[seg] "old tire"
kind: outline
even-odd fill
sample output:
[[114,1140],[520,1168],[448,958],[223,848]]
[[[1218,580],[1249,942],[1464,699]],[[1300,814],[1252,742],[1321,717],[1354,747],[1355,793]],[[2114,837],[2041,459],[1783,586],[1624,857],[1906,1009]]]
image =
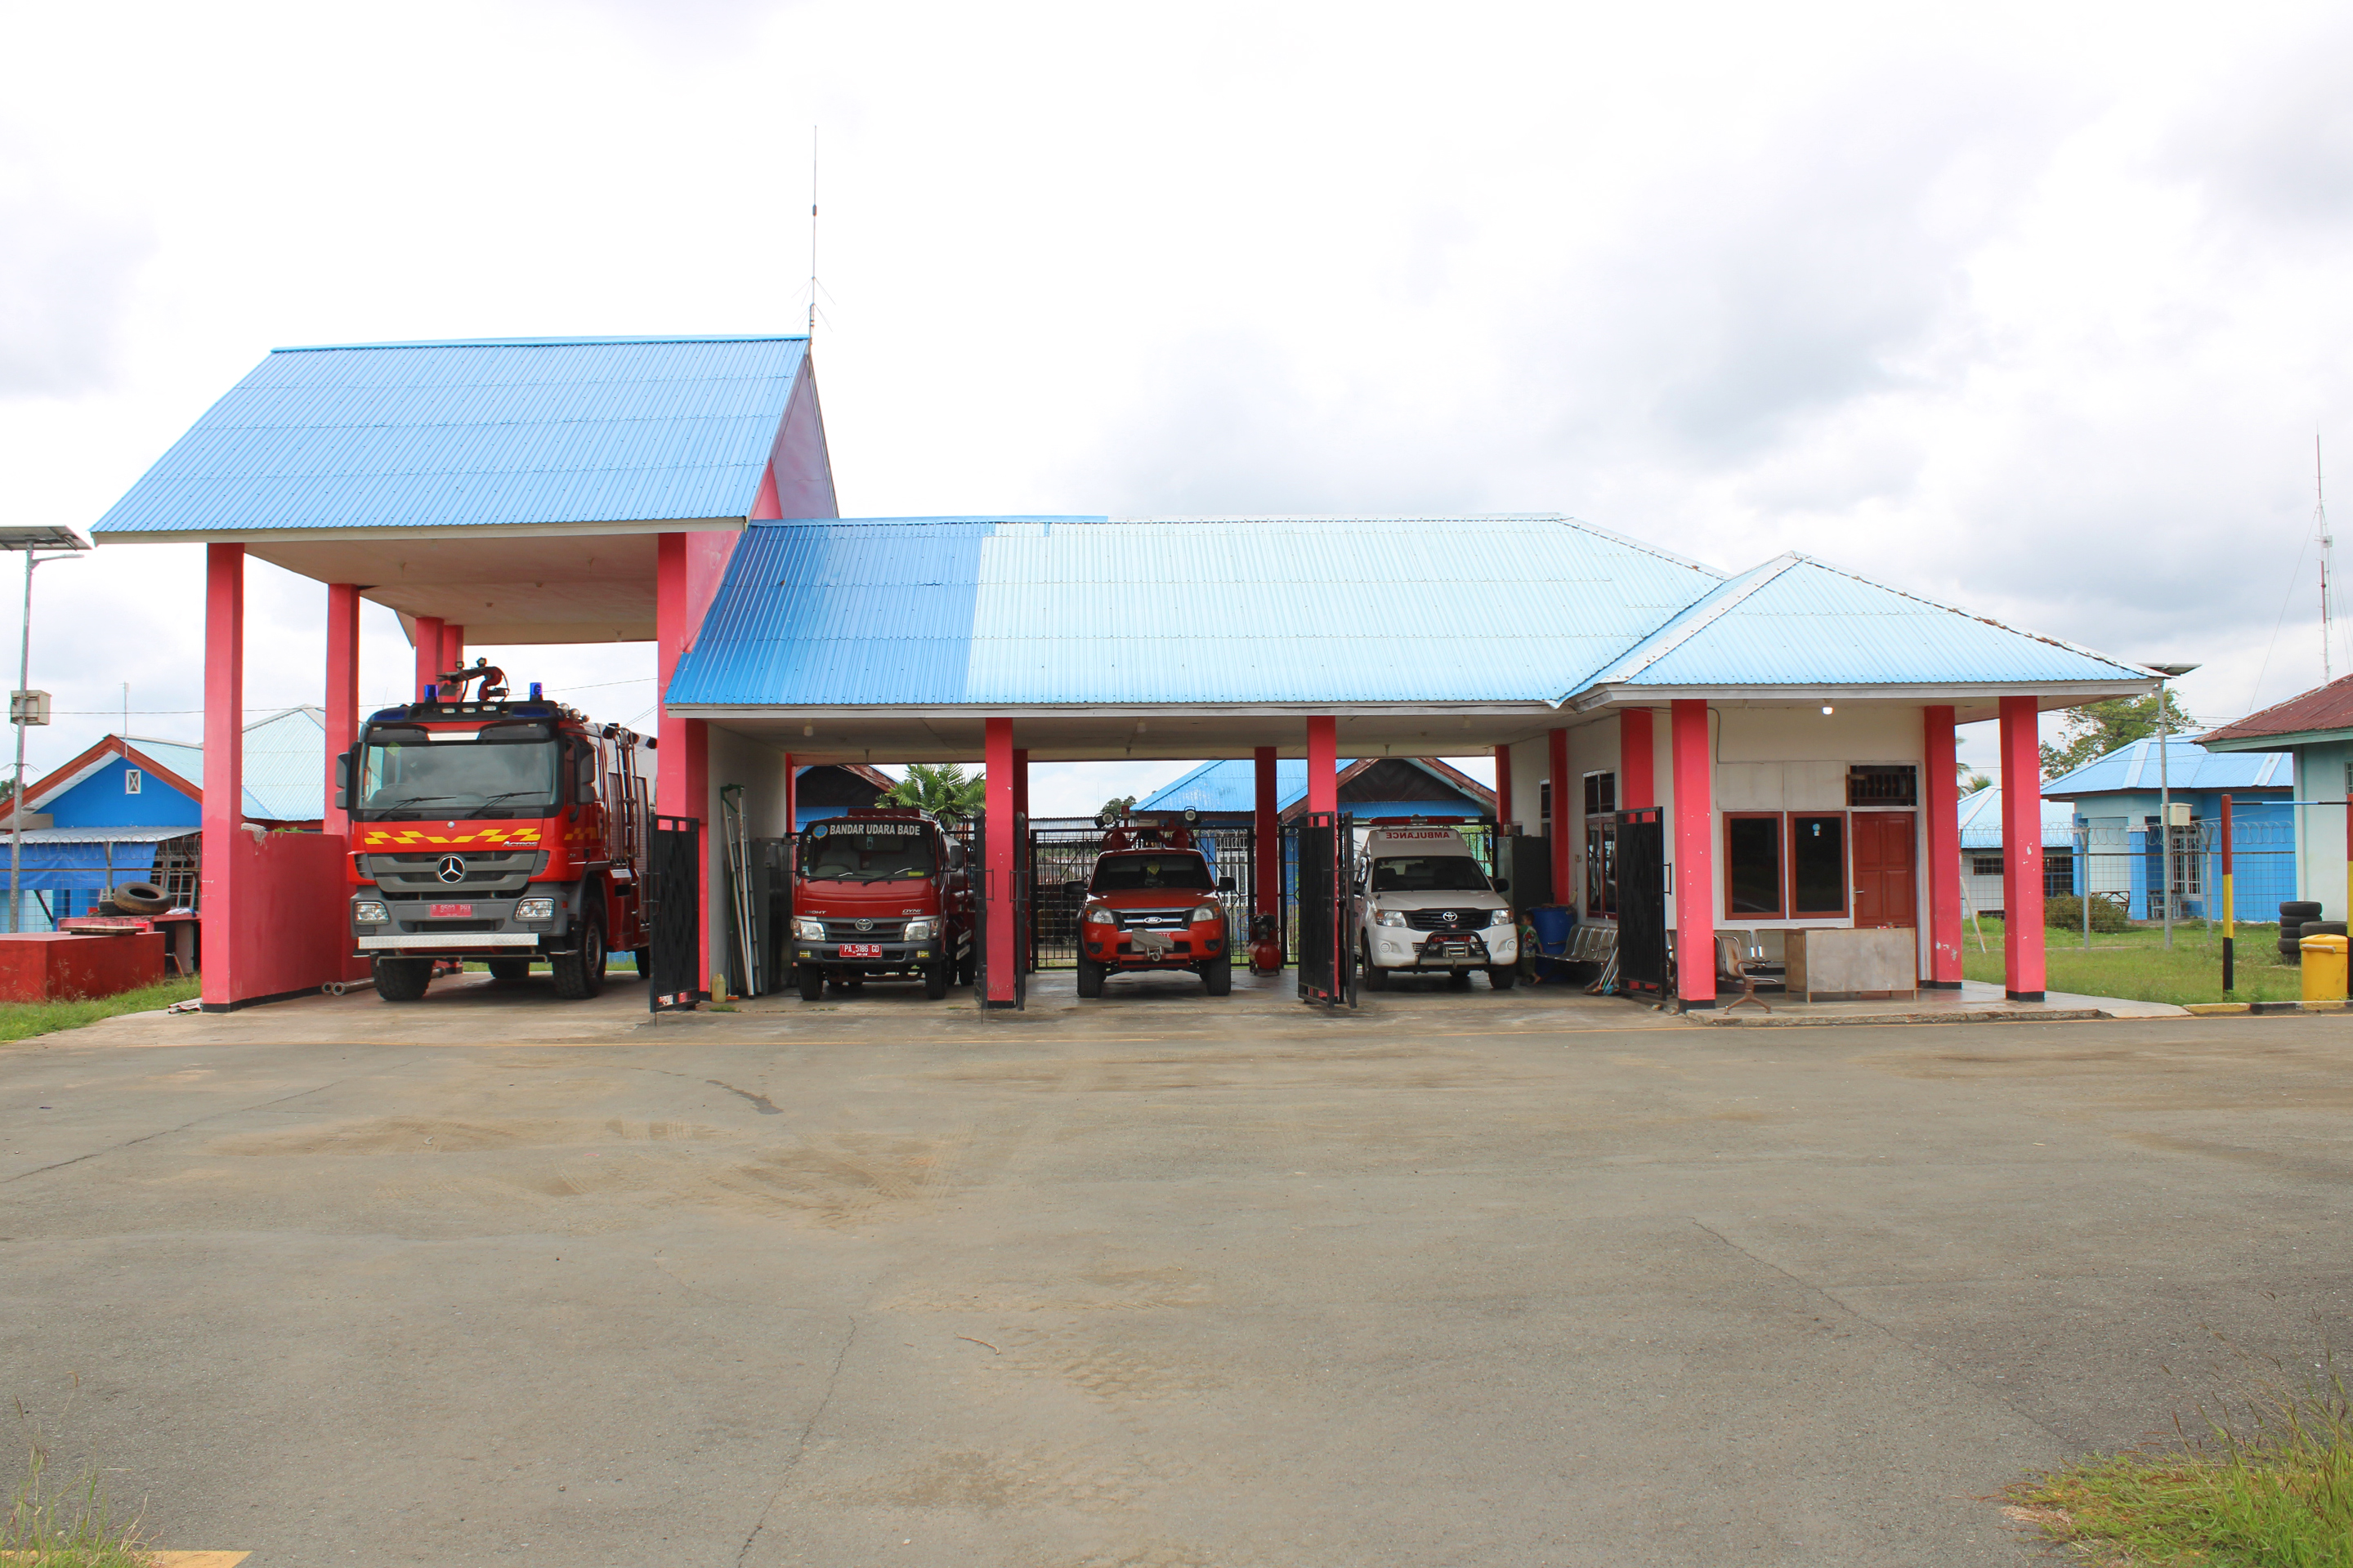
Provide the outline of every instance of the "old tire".
[[1368,945],[1360,943],[1360,969],[1362,989],[1381,992],[1388,988],[1389,973],[1372,964]]
[[525,979],[529,976],[533,961],[527,958],[493,958],[487,961],[487,967],[492,978],[502,981]]
[[2284,900],[2278,904],[2280,922],[2284,928],[2306,921],[2319,919],[2323,912],[2322,905],[2316,900]]
[[374,985],[379,996],[387,1002],[411,1002],[424,998],[433,975],[436,963],[430,959],[378,958],[373,962]]
[[942,1000],[948,994],[953,976],[953,963],[944,958],[927,966],[924,971],[924,994],[927,1000]]
[[1084,999],[1097,999],[1103,995],[1105,977],[1105,966],[1082,956],[1077,961],[1076,988],[1078,996]]
[[[162,913],[170,909],[170,900],[162,889],[151,883],[134,881],[120,885],[106,895],[107,900],[119,907],[125,914],[148,915]],[[2312,912],[2316,916],[2320,910],[2316,907]]]
[[577,949],[574,952],[554,954],[549,962],[557,996],[568,1000],[583,1000],[596,997],[602,990],[607,958],[602,924],[592,917],[584,922],[579,934]]
[[1499,992],[1512,989],[1517,979],[1517,970],[1513,965],[1494,965],[1488,968],[1486,972],[1492,989]]
[[2348,932],[2348,922],[2309,919],[2302,923],[2299,932],[2300,938],[2325,935],[2345,936]]
[[1230,956],[1229,952],[1218,958],[1205,963],[1200,970],[1205,984],[1206,994],[1212,996],[1225,996],[1230,994],[1232,984],[1232,969]]
[[816,1002],[822,999],[825,987],[825,977],[821,967],[810,964],[796,965],[795,977],[798,994],[804,1002]]

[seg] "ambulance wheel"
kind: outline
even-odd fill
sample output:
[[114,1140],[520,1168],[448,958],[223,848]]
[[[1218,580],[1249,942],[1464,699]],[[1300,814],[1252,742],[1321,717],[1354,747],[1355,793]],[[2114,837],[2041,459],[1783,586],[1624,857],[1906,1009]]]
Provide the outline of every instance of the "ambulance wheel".
[[1451,991],[1468,991],[1472,985],[1472,976],[1470,971],[1463,969],[1451,969],[1447,973],[1447,988]]
[[1501,992],[1512,989],[1517,979],[1517,970],[1512,965],[1494,965],[1488,968],[1486,972],[1493,990]]
[[585,921],[578,934],[578,947],[575,952],[551,955],[550,966],[557,997],[567,1000],[583,1000],[596,997],[603,987],[607,958],[603,928],[594,917]]
[[488,971],[493,979],[502,981],[525,979],[530,975],[532,960],[525,958],[494,958],[487,961]]
[[421,999],[426,994],[436,966],[431,959],[379,958],[374,961],[373,968],[375,986],[380,997],[389,1002],[411,1002]]
[[825,977],[822,969],[816,965],[804,964],[796,966],[795,976],[799,997],[806,1002],[816,1002],[823,997],[825,987]]
[[1229,953],[1203,964],[1200,971],[1205,983],[1205,994],[1211,996],[1225,996],[1230,994],[1232,984],[1232,969],[1230,957]]
[[924,969],[924,994],[927,1000],[942,1000],[948,994],[953,976],[953,965],[950,960],[943,958]]
[[1082,999],[1099,999],[1103,994],[1105,977],[1105,966],[1082,956],[1077,961],[1076,994]]
[[1388,982],[1388,972],[1373,964],[1367,945],[1362,952],[1360,963],[1362,989],[1377,991],[1387,990]]

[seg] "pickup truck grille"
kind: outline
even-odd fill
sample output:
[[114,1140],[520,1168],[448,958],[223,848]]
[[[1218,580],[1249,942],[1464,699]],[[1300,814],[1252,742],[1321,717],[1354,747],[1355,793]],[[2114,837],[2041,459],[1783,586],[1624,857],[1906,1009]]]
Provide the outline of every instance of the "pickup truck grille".
[[904,921],[901,919],[874,919],[862,921],[847,919],[827,919],[824,922],[827,942],[897,942],[903,939]]
[[1148,929],[1174,930],[1189,928],[1192,905],[1181,910],[1114,910],[1120,929]]
[[[459,896],[517,892],[547,864],[547,851],[533,849],[470,853],[460,849],[364,855],[362,858],[362,871],[388,894]],[[441,863],[453,856],[463,863],[463,874],[458,880],[445,880],[440,874]]]
[[1476,931],[1488,927],[1492,911],[1482,909],[1433,910],[1407,910],[1406,919],[1409,929],[1424,931]]

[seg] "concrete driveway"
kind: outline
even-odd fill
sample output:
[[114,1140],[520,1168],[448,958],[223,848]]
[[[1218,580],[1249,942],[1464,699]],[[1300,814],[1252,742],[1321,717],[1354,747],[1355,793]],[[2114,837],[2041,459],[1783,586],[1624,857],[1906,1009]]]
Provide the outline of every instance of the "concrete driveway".
[[1134,985],[1082,1005],[1054,982],[1018,1017],[871,986],[856,999],[649,1020],[634,982],[585,1005],[480,980],[406,1006],[324,998],[223,1017],[143,1017],[0,1048],[0,1387],[53,1419],[68,1451],[95,1457],[169,1546],[252,1549],[251,1568],[336,1563],[1243,1565],[1248,1564],[2016,1564],[2034,1560],[1989,1497],[2024,1471],[2156,1428],[2226,1356],[2207,1329],[2301,1362],[2347,1320],[2353,1027],[2299,1017],[1885,1028],[1708,1029],[1570,994],[1413,988],[1331,1018],[1261,986],[1213,1004],[1185,980]]

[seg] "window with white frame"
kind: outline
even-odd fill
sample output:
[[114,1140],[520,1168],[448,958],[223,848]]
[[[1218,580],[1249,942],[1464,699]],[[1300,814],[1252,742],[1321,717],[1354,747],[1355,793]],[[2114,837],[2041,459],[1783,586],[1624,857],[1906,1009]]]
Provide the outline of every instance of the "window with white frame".
[[123,775],[125,795],[138,795],[142,793],[142,771],[135,768],[126,768]]

